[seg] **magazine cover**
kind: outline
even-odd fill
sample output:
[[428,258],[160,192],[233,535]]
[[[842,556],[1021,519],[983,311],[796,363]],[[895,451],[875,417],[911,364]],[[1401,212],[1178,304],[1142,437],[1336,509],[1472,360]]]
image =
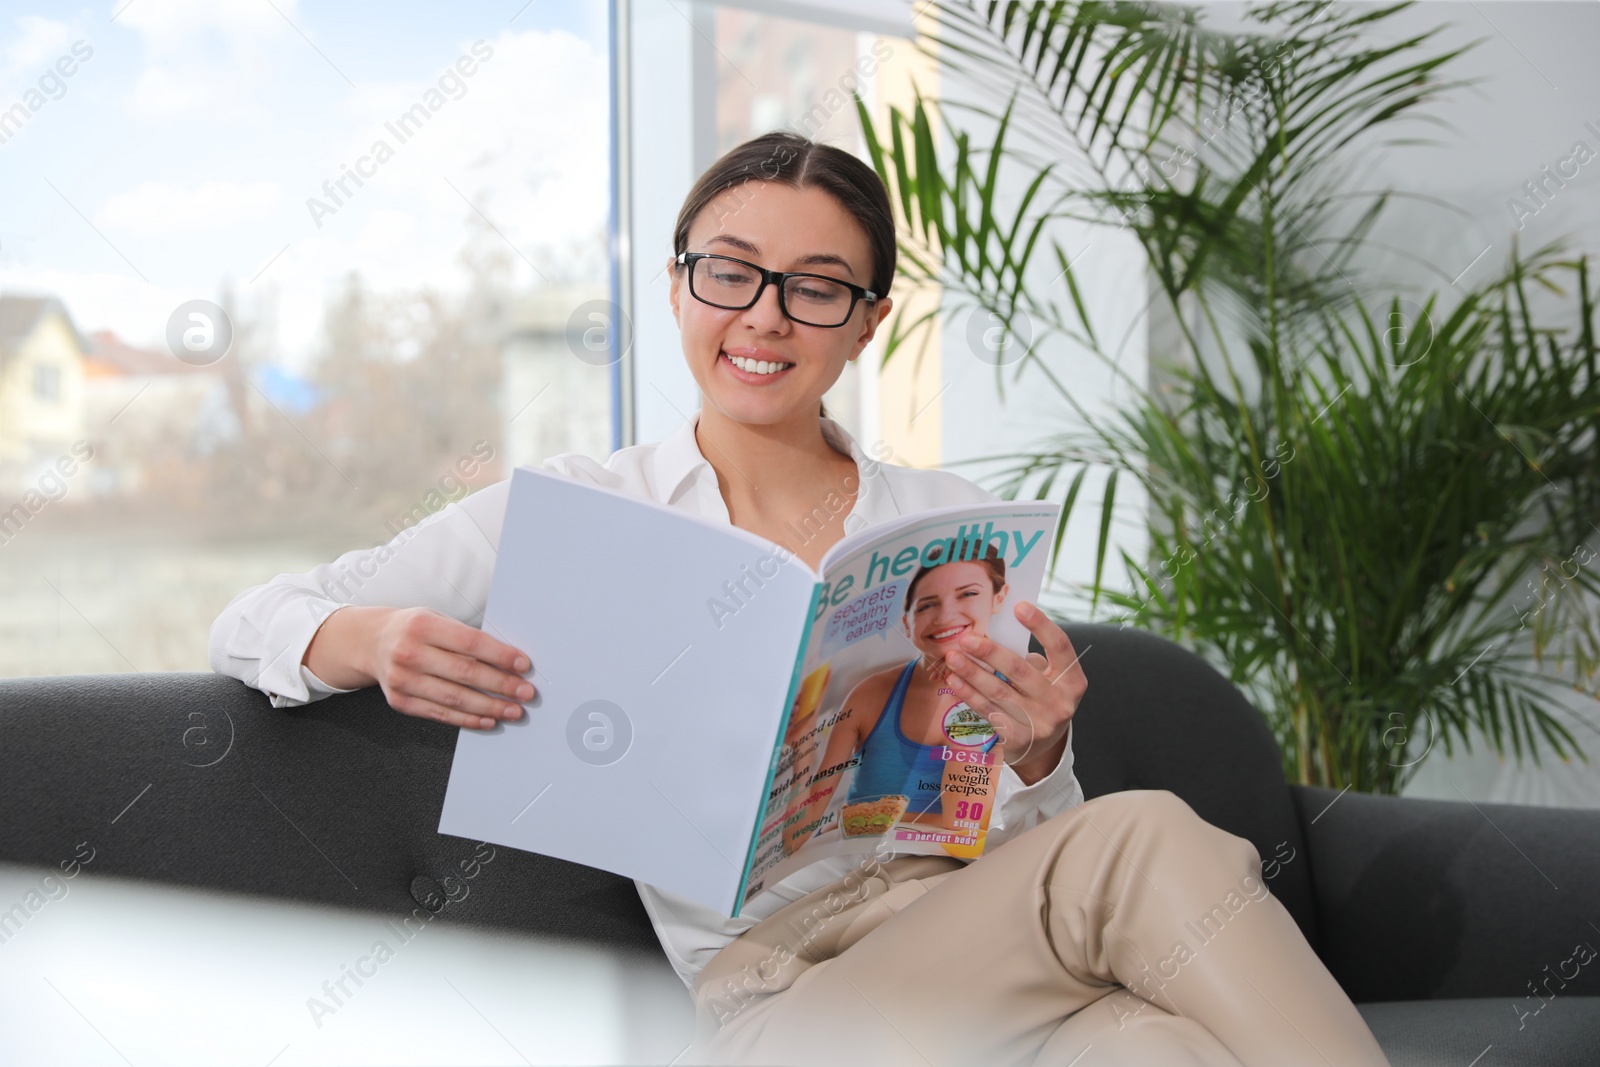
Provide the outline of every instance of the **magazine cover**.
[[1045,575],[1060,507],[1046,502],[1018,502],[939,511],[921,523],[900,527],[827,560],[801,675],[782,740],[742,902],[796,870],[829,856],[867,852],[889,838],[896,853],[939,853],[968,858],[982,854],[1004,755],[998,736],[987,721],[955,696],[946,679],[945,654],[970,632],[1025,654],[1031,634],[1012,614],[1017,600],[1036,601]]

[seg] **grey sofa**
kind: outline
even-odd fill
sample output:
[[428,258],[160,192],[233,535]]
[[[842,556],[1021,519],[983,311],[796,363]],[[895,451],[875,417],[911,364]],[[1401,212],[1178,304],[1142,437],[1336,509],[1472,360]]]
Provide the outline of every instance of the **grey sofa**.
[[[1110,626],[1066,624],[1091,681],[1074,726],[1077,769],[1087,797],[1130,788],[1168,788],[1213,823],[1253,842],[1266,864],[1269,884],[1369,1022],[1395,1065],[1600,1064],[1600,963],[1574,964],[1574,947],[1600,943],[1600,812],[1405,800],[1287,786],[1268,730],[1240,692],[1201,660],[1160,637]],[[376,687],[291,710],[272,709],[263,695],[231,679],[199,672],[2,680],[0,689],[0,862],[50,866],[92,828],[102,847],[94,872],[399,913],[425,906],[447,920],[574,940],[624,953],[660,953],[631,881],[592,869],[504,848],[459,903],[440,911],[476,845],[435,831],[457,731],[392,711]],[[140,792],[141,816],[107,827],[107,814]]]

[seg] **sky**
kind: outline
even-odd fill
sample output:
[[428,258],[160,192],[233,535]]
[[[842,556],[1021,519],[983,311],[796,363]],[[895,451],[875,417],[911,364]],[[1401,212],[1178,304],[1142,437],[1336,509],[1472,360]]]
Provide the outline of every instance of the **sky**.
[[[105,0],[93,3],[6,3],[0,19],[0,292],[57,295],[85,334],[110,328],[132,343],[161,348],[171,311],[192,298],[216,299],[230,285],[243,311],[271,314],[285,364],[299,368],[316,352],[324,299],[352,269],[378,289],[462,288],[466,277],[456,255],[470,234],[492,224],[522,286],[533,285],[537,249],[587,241],[595,251],[591,271],[603,271],[608,189],[607,6],[602,0],[473,0],[450,3],[334,4],[313,0]],[[405,128],[387,126],[420,103],[427,119]],[[359,186],[346,172],[366,172]]]

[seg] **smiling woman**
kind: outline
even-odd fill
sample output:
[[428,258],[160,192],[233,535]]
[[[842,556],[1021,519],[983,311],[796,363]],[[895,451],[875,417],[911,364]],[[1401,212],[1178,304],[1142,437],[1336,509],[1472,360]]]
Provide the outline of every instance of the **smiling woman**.
[[[837,328],[850,322],[859,301],[866,300],[871,329],[884,319],[893,303],[886,298],[896,267],[897,245],[886,192],[867,166],[847,153],[807,152],[808,140],[793,134],[769,134],[749,141],[728,153],[701,176],[685,198],[674,227],[673,308],[678,315],[678,289],[687,273],[695,297],[725,309],[742,309],[759,301],[768,285],[777,281],[779,312],[801,324]],[[762,257],[762,248],[739,229],[738,220],[762,198],[780,198],[786,208],[814,218],[821,212],[834,217],[837,247],[808,249],[785,266],[789,272],[808,272],[805,277],[778,278],[748,260]],[[748,345],[728,353],[728,364],[746,376],[786,373],[794,364],[779,353]],[[699,224],[693,253],[690,229]],[[710,253],[730,258],[695,260]],[[715,280],[715,285],[694,285],[700,279]],[[858,264],[866,265],[861,276],[856,273]],[[859,346],[846,359],[859,357]]]
[[[1012,532],[972,528],[881,568],[924,566],[910,582],[904,633],[919,655],[864,694],[848,731],[866,743],[875,718],[879,748],[917,741],[911,772],[935,785],[914,804],[921,820],[991,819],[985,855],[908,855],[889,860],[847,908],[833,909],[851,875],[848,856],[824,858],[758,891],[733,919],[652,884],[635,883],[664,951],[697,1000],[696,1062],[903,1063],[900,1019],[935,1029],[955,996],[973,1025],[962,1036],[971,1059],[1038,1051],[1043,1039],[1068,1062],[1083,1045],[1109,1046],[1129,1062],[1157,1062],[1181,1047],[1195,1064],[1296,1063],[1306,1039],[1339,1064],[1384,1064],[1382,1052],[1283,906],[1270,899],[1230,922],[1229,935],[1160,991],[1166,1003],[1184,1003],[1187,1019],[1154,1005],[1123,1033],[1105,1034],[1097,1012],[1081,1011],[1119,984],[1137,992],[1139,960],[1166,956],[1182,923],[1261,866],[1250,844],[1210,826],[1170,792],[1126,792],[1085,802],[1073,770],[1070,724],[1088,683],[1069,637],[1040,609],[1009,597],[1004,556],[1020,561],[1033,546]],[[619,449],[603,463],[575,453],[551,458],[550,470],[754,531],[813,567],[849,530],[942,507],[996,499],[993,494],[952,473],[873,462],[841,426],[820,414],[821,398],[865,348],[890,309],[896,242],[887,191],[875,173],[847,151],[776,131],[735,147],[700,177],[677,218],[668,299],[702,404],[668,441]],[[280,707],[375,683],[399,712],[482,730],[551,713],[528,680],[541,650],[513,648],[481,629],[510,483],[501,481],[429,517],[349,603],[328,595],[333,566],[278,578],[237,596],[212,628],[212,666],[271,693]],[[749,967],[791,937],[798,910],[829,918],[819,938],[760,984],[761,1010],[727,1013],[727,993],[737,985],[755,993]],[[912,802],[903,772],[860,801],[859,832],[882,830]],[[1036,637],[1043,652],[1020,656],[987,636],[1002,609]],[[1006,724],[1008,744],[981,730],[956,743],[933,708],[950,722]],[[1250,981],[1275,990],[1275,1015],[1255,1010]],[[981,815],[959,797],[992,784],[995,798]],[[985,915],[984,937],[950,939]],[[903,706],[926,720],[901,723]],[[819,525],[817,501],[832,499]],[[712,715],[695,724],[714,735]]]

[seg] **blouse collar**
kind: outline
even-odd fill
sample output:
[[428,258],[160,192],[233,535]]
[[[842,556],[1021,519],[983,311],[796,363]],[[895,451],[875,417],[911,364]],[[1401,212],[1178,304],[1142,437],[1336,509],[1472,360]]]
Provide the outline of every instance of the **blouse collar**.
[[[695,434],[700,415],[698,409],[680,428],[657,445],[653,458],[657,499],[670,505],[677,503],[684,485],[694,479],[696,484],[709,487],[724,518],[726,511],[716,484],[714,470],[699,448]],[[868,456],[843,426],[830,417],[819,416],[824,440],[837,451],[854,459],[860,476],[855,507],[846,520],[846,532],[853,532],[863,525],[898,513],[883,481],[883,462]]]

